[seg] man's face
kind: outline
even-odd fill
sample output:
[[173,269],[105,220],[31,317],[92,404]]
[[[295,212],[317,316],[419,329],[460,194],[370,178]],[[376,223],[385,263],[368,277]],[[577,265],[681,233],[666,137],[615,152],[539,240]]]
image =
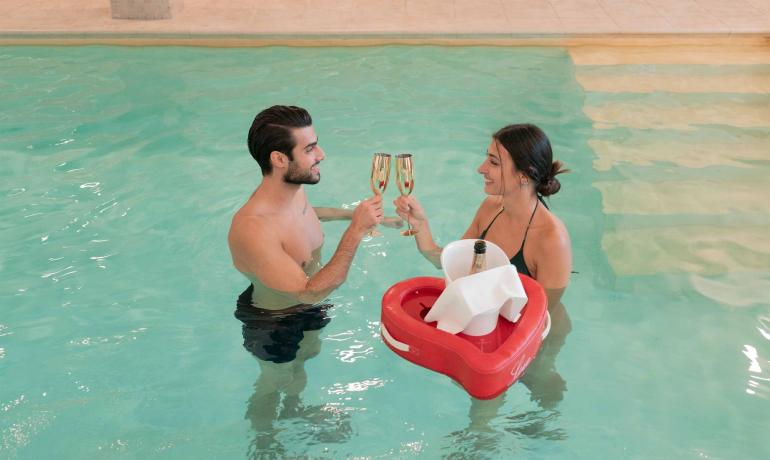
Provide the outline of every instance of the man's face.
[[292,131],[296,144],[292,152],[293,160],[289,162],[288,168],[283,178],[285,182],[292,184],[317,184],[320,180],[320,172],[319,163],[325,158],[325,154],[318,144],[318,138],[314,131],[313,126],[302,128],[293,128]]

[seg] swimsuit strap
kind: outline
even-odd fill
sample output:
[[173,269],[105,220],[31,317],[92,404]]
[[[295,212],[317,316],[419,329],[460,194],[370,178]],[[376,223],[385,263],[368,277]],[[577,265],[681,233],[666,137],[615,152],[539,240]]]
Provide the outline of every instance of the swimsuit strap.
[[485,239],[485,237],[488,231],[497,218],[501,215],[505,208],[501,207],[500,211],[499,211],[488,225],[483,231],[479,237],[479,239]]
[[538,199],[534,208],[525,231],[524,237],[521,246],[519,250],[519,252],[523,251],[524,245],[526,241],[527,235],[532,221],[539,204],[539,200]]

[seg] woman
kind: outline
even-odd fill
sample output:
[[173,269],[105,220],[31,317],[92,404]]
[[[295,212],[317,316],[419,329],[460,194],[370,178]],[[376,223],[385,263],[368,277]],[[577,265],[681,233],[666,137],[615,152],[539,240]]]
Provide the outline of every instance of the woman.
[[[563,224],[547,207],[542,199],[559,191],[560,183],[555,176],[566,171],[560,161],[553,161],[550,142],[543,131],[531,124],[515,124],[504,127],[494,134],[485,159],[477,171],[484,177],[484,191],[488,196],[481,204],[472,222],[462,238],[485,239],[494,243],[503,249],[519,272],[533,277],[545,288],[550,306],[556,306],[568,284],[572,260],[571,246],[568,232]],[[426,215],[418,200],[412,196],[403,196],[394,201],[397,211],[402,218],[407,219],[417,231],[416,239],[418,250],[439,269],[441,249],[433,240]]]

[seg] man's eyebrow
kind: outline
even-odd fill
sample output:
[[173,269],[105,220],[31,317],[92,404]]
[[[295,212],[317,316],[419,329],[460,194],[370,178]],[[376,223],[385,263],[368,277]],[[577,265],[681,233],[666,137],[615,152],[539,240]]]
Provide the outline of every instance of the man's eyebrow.
[[313,147],[317,145],[318,143],[318,137],[315,141],[308,144],[303,148],[306,150],[310,147]]

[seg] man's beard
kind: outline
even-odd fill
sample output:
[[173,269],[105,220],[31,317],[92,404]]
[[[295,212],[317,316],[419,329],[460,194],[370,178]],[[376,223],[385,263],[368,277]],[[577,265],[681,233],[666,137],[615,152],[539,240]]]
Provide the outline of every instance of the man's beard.
[[303,172],[298,171],[296,167],[294,162],[290,162],[288,169],[283,179],[285,183],[300,185],[303,184],[317,184],[320,180],[320,173],[316,176],[314,176],[311,170]]

